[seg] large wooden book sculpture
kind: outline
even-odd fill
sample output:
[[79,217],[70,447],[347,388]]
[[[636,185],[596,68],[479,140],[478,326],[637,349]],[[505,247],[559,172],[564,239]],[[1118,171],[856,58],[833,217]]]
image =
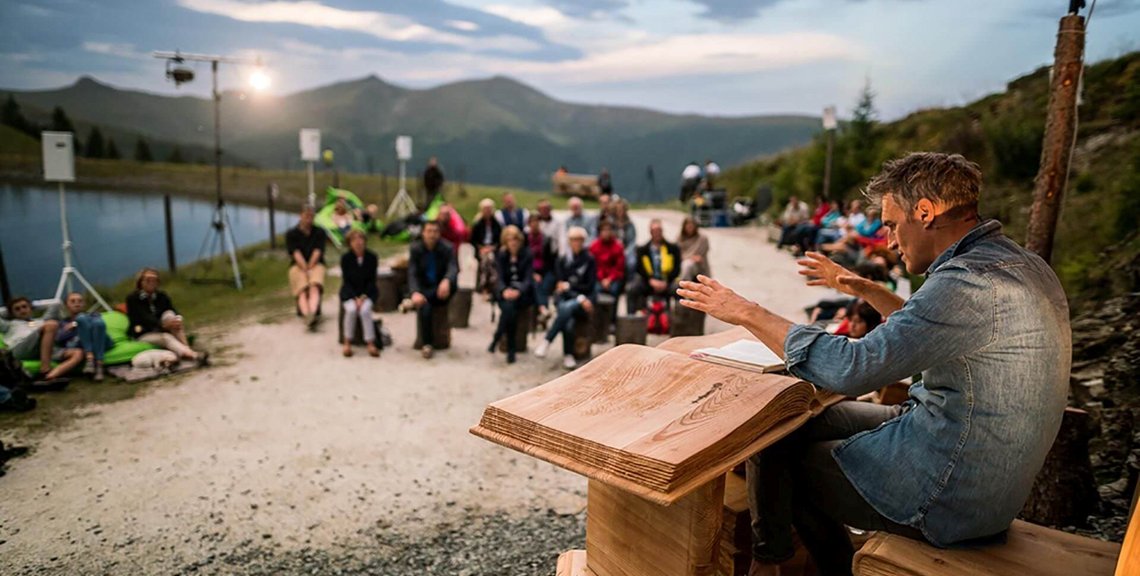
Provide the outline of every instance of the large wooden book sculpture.
[[[724,489],[724,474],[740,462],[794,430],[822,407],[813,385],[790,377],[718,365],[690,358],[684,345],[674,351],[622,344],[584,366],[549,383],[489,405],[471,433],[589,477],[586,573],[599,576],[714,575]],[[688,344],[699,345],[703,339],[694,337]]]

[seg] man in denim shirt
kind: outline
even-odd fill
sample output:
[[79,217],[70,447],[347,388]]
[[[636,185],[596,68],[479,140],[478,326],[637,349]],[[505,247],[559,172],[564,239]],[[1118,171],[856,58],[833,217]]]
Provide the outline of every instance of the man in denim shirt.
[[891,248],[900,252],[909,272],[928,276],[922,287],[906,303],[885,289],[857,277],[816,253],[801,262],[813,285],[826,285],[867,300],[888,319],[859,341],[829,335],[817,327],[794,325],[709,278],[682,284],[683,304],[746,328],[771,348],[782,352],[790,373],[836,393],[857,396],[921,371],[923,378],[910,388],[908,403],[895,407],[856,402],[840,403],[749,461],[750,502],[753,514],[754,560],[750,575],[779,574],[778,563],[792,557],[792,524],[824,574],[850,574],[853,551],[843,525],[901,534],[941,546],[1003,534],[1023,505],[1057,433],[1067,397],[1071,352],[1069,317],[1066,297],[1050,266],[1003,235],[998,221],[979,221],[977,207],[982,178],[978,166],[957,155],[918,153],[888,163],[867,187],[866,196],[881,205]]

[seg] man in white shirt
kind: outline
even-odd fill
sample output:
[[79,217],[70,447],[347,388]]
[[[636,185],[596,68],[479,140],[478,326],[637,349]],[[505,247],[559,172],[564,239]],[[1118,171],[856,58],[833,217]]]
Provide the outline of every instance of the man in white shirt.
[[797,225],[810,219],[811,215],[810,209],[807,204],[793,195],[790,199],[780,219],[780,224],[782,228],[782,232],[778,247],[782,247],[787,244],[791,232]]

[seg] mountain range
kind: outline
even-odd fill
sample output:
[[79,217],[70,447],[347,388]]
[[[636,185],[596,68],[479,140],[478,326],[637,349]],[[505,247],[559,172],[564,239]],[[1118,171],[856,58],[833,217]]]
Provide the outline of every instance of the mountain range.
[[[338,169],[359,172],[395,172],[394,138],[402,133],[414,137],[414,158],[408,170],[414,175],[431,155],[436,155],[450,178],[491,185],[508,185],[540,190],[549,189],[549,175],[562,164],[574,173],[594,173],[609,167],[618,193],[636,200],[655,200],[674,197],[678,176],[685,163],[709,158],[728,166],[807,143],[820,129],[819,118],[797,115],[737,117],[668,114],[640,108],[576,104],[559,101],[534,88],[503,76],[451,83],[428,89],[408,89],[372,76],[278,97],[226,92],[222,98],[222,141],[227,163],[279,168],[299,168],[298,129],[315,127],[322,131],[322,146],[333,151]],[[24,91],[0,89],[0,93],[11,93],[29,117],[46,117],[55,106],[62,106],[77,126],[81,140],[92,125],[115,137],[121,150],[132,150],[134,134],[162,144],[159,149],[178,143],[190,160],[208,160],[213,140],[213,109],[208,98],[166,96],[114,87],[85,76],[70,86],[52,90]],[[650,187],[646,168],[652,166],[656,187]]]

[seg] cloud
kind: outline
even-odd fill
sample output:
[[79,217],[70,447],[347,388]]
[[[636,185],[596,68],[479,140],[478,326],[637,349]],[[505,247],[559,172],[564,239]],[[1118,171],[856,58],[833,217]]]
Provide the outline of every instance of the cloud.
[[728,20],[749,19],[757,16],[760,11],[782,2],[784,0],[691,0],[703,7],[704,11],[699,16],[716,20]]
[[116,43],[104,42],[86,41],[81,45],[84,51],[92,53],[141,60],[149,60],[151,56],[137,50],[134,45],[125,43]]
[[486,12],[509,20],[540,28],[566,23],[568,19],[565,14],[550,6],[522,7],[499,4],[494,4],[480,8]]
[[629,0],[544,0],[544,3],[564,14],[577,18],[592,19],[601,19],[616,16],[629,5]]
[[[328,28],[366,34],[382,40],[397,42],[417,42],[432,45],[444,45],[479,51],[512,52],[533,52],[543,47],[535,40],[507,35],[499,35],[481,38],[433,29],[404,16],[376,11],[340,9],[312,0],[277,0],[252,4],[242,0],[178,0],[179,5],[190,10],[218,15],[245,22],[284,24],[292,24],[320,28]],[[478,30],[479,26],[474,22],[454,20],[446,22],[453,29],[468,32]]]

